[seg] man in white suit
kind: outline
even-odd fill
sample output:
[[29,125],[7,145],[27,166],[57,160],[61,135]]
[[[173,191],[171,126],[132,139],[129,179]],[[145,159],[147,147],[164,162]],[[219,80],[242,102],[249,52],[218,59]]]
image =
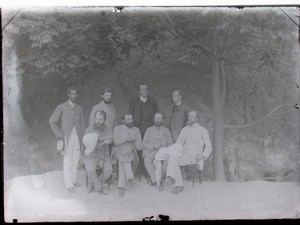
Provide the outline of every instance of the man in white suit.
[[170,193],[178,193],[184,190],[183,183],[180,166],[196,164],[200,171],[203,169],[204,160],[208,158],[212,151],[211,142],[209,137],[209,133],[207,129],[197,123],[199,117],[199,113],[195,110],[189,111],[187,125],[182,129],[176,142],[174,145],[168,148],[163,148],[159,150],[155,157],[155,159],[159,161],[168,160],[167,174],[166,175],[170,183],[175,183],[175,187]]

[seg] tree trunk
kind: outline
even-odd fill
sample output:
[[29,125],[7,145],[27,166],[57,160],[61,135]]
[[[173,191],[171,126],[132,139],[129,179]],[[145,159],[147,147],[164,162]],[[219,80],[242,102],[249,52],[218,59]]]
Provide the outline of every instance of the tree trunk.
[[215,180],[218,181],[225,181],[224,165],[223,161],[224,139],[224,124],[222,112],[221,101],[221,90],[220,73],[219,69],[220,63],[217,59],[213,59],[212,62],[212,69],[213,83],[212,98],[213,102],[214,122],[214,133],[213,137],[214,149],[214,172]]

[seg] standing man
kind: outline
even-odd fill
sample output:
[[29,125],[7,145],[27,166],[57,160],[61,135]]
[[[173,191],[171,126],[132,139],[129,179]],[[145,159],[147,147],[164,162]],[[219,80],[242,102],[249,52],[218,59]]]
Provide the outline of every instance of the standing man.
[[185,127],[187,120],[187,116],[190,109],[184,104],[182,100],[183,96],[183,91],[181,90],[175,90],[173,93],[172,98],[173,106],[171,112],[171,118],[169,119],[168,128],[169,128],[174,142],[176,142],[177,139],[181,130]]
[[128,180],[130,183],[134,183],[134,177],[132,169],[132,162],[136,156],[138,151],[142,150],[142,141],[139,129],[133,126],[133,119],[131,114],[125,114],[122,118],[123,124],[115,127],[113,134],[113,145],[112,156],[114,160],[118,161],[119,169],[119,180],[118,178],[119,195],[120,197],[124,196],[125,192],[126,181]]
[[[133,116],[133,125],[139,128],[142,138],[144,137],[145,132],[147,128],[153,125],[153,122],[154,114],[158,112],[158,108],[156,100],[148,96],[148,86],[145,84],[141,84],[138,89],[139,97],[133,99],[130,103],[129,109],[129,113]],[[138,160],[134,160],[133,170],[135,174],[137,167],[141,175],[147,176],[147,172],[144,165],[142,158],[142,153],[138,151],[139,162],[139,164],[135,164]]]
[[[49,124],[57,139],[64,142],[64,149],[62,153],[64,157],[63,162],[63,166],[64,178],[65,186],[68,191],[72,193],[75,191],[73,186],[80,186],[77,182],[77,169],[79,162],[80,153],[80,149],[82,149],[82,136],[84,132],[84,119],[82,107],[75,103],[78,96],[78,89],[75,87],[69,87],[68,90],[68,101],[57,106],[54,112],[51,116],[49,120]],[[59,122],[61,123],[61,127],[58,126]]]
[[[156,113],[154,117],[154,125],[148,128],[144,136],[143,143],[143,152],[144,163],[148,173],[151,179],[151,186],[157,185],[160,186],[160,179],[158,180],[156,179],[155,172],[155,166],[156,162],[154,162],[155,156],[157,152],[160,148],[167,147],[173,144],[173,142],[169,129],[163,126],[163,122],[164,118],[162,113]],[[158,161],[159,164],[162,161]],[[164,165],[166,166],[165,162]]]
[[161,148],[155,156],[156,160],[161,160],[168,159],[167,173],[166,176],[170,183],[175,183],[175,188],[170,193],[176,193],[180,192],[184,189],[180,166],[196,164],[199,170],[203,169],[204,160],[208,158],[212,150],[209,134],[208,130],[202,126],[197,123],[199,117],[199,113],[195,110],[191,110],[188,115],[188,121],[187,125],[182,130],[175,144],[168,148]]
[[[83,138],[83,142],[86,146],[85,153],[83,160],[83,163],[87,172],[88,179],[88,183],[87,192],[89,193],[93,191],[93,188],[97,192],[101,192],[103,183],[112,175],[112,164],[110,159],[110,155],[108,149],[108,145],[112,143],[112,131],[105,124],[106,114],[103,110],[99,110],[95,112],[93,121],[94,121],[93,126],[89,126],[86,130]],[[99,166],[102,170],[102,174],[100,175],[101,179],[97,178],[96,167]],[[89,148],[91,143],[95,143],[94,145]]]
[[116,124],[115,114],[115,108],[113,104],[111,102],[113,94],[113,92],[111,88],[104,88],[102,91],[101,95],[102,101],[93,107],[90,114],[89,121],[89,126],[93,126],[95,124],[93,123],[95,112],[99,110],[103,110],[106,114],[107,118],[106,117],[105,125],[113,131],[114,128]]

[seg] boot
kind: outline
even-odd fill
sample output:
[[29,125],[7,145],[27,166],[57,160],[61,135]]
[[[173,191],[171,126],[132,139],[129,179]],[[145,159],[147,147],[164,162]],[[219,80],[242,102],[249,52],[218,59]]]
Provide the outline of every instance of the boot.
[[99,192],[101,189],[101,182],[99,181],[97,176],[96,171],[92,171],[94,172],[89,172],[87,173],[88,177],[88,186],[94,186],[95,191]]
[[123,197],[125,194],[125,188],[119,187],[119,197]]
[[171,191],[171,193],[175,194],[180,192],[184,190],[184,187],[182,186],[177,186]]

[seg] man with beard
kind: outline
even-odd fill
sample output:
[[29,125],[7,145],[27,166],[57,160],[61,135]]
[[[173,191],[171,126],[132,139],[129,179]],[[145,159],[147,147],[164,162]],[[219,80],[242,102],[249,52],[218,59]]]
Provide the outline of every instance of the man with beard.
[[[142,139],[144,136],[145,132],[147,128],[153,125],[153,122],[154,114],[158,112],[158,108],[156,100],[148,96],[148,86],[145,84],[141,84],[138,89],[139,97],[134,98],[130,103],[129,108],[129,113],[132,115],[133,119],[133,125],[139,128],[141,135]],[[147,176],[147,172],[144,165],[141,152],[138,152],[138,156],[139,160],[135,160],[133,164],[133,170],[135,174],[136,170],[137,168],[139,173],[141,175]],[[136,164],[137,161],[139,161],[139,164]]]
[[[112,143],[112,133],[110,129],[105,125],[106,115],[105,111],[99,110],[94,113],[94,124],[86,129],[85,135],[83,141],[86,146],[85,154],[83,159],[83,163],[87,172],[88,180],[88,185],[87,192],[89,193],[93,191],[93,188],[97,192],[101,191],[102,184],[112,175],[112,165],[108,149],[108,145]],[[89,134],[92,138],[91,134],[97,134],[96,136],[95,149],[89,149],[88,146],[89,143],[86,143],[85,139],[89,141]],[[98,165],[102,169],[101,180],[97,177],[96,168]],[[95,141],[91,139],[90,141]]]
[[176,193],[180,192],[184,189],[180,166],[196,164],[199,170],[203,169],[204,160],[208,158],[212,150],[209,134],[208,130],[202,126],[197,123],[199,119],[199,113],[195,110],[189,111],[187,125],[181,131],[175,145],[170,147],[177,147],[175,148],[161,148],[155,156],[156,160],[163,160],[168,159],[167,173],[166,176],[170,183],[175,183],[175,188],[170,193]]
[[[77,104],[76,102],[78,95],[78,89],[75,87],[70,87],[68,90],[68,101],[57,106],[54,112],[49,119],[49,123],[53,132],[60,142],[63,143],[62,152],[63,156],[63,169],[65,186],[68,191],[72,193],[75,191],[74,186],[80,186],[77,182],[77,168],[79,163],[80,153],[80,149],[82,149],[82,136],[84,132],[84,119],[82,107]],[[59,122],[62,125],[59,128]]]
[[112,156],[114,160],[118,161],[119,169],[119,180],[118,178],[119,195],[120,197],[124,196],[125,192],[126,181],[129,181],[132,185],[134,182],[134,177],[131,164],[137,154],[137,151],[140,151],[142,148],[142,141],[140,132],[138,128],[133,126],[133,119],[131,114],[125,114],[122,118],[123,124],[115,127],[113,134],[113,143]]
[[[154,161],[156,153],[160,148],[167,147],[173,144],[173,142],[169,129],[163,126],[163,122],[164,118],[162,113],[156,113],[154,117],[154,125],[148,128],[146,131],[143,141],[143,152],[144,163],[148,173],[151,179],[151,187],[157,184],[158,183],[156,182],[160,182],[160,178],[158,181],[156,179],[154,166],[156,166]],[[161,165],[157,165],[161,168],[163,166]],[[166,163],[164,163],[165,168],[166,170]],[[156,162],[161,163],[161,161]],[[160,183],[157,185],[160,186]]]
[[115,108],[113,104],[111,103],[113,92],[111,88],[104,88],[101,95],[102,101],[98,104],[93,107],[89,118],[89,126],[93,126],[94,115],[96,111],[101,110],[102,110],[106,113],[107,117],[105,123],[105,125],[113,131],[114,128],[116,124],[115,115]]
[[173,93],[172,98],[173,106],[171,112],[171,117],[169,118],[168,125],[169,128],[174,142],[176,142],[181,130],[185,127],[187,120],[187,115],[190,109],[190,108],[183,103],[182,99],[183,95],[183,91],[181,90],[175,90]]

